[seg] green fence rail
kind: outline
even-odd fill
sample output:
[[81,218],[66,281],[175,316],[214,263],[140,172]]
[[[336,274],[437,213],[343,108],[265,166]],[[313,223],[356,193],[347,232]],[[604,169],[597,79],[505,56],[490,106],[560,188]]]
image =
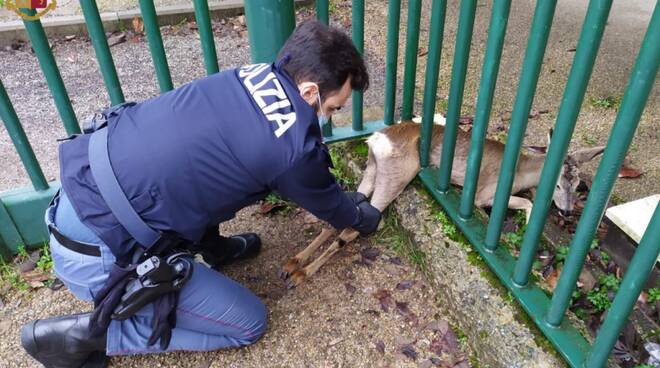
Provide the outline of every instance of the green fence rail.
[[[477,0],[461,0],[449,94],[447,119],[441,162],[429,162],[430,137],[436,105],[436,94],[447,7],[447,0],[432,0],[422,110],[421,164],[420,179],[540,329],[572,367],[601,367],[605,365],[615,342],[660,252],[660,205],[656,210],[623,279],[618,292],[592,346],[564,316],[592,238],[601,219],[619,169],[633,137],[657,74],[660,61],[660,6],[656,5],[583,212],[578,224],[563,271],[551,300],[529,277],[554,189],[582,104],[613,0],[590,0],[541,176],[548,179],[540,183],[519,257],[515,258],[499,242],[515,171],[556,7],[556,0],[538,1],[533,18],[517,91],[500,175],[490,219],[486,224],[474,216],[474,198],[512,0],[493,1],[466,170],[465,185],[461,193],[450,185],[450,176],[477,6]],[[56,182],[47,182],[4,87],[0,80],[0,115],[33,185],[0,194],[0,256],[9,256],[22,244],[34,246],[47,241],[43,213],[48,202],[60,185]],[[363,94],[353,93],[353,125],[333,128],[330,123],[324,127],[324,140],[329,143],[363,136],[395,123],[401,10],[401,0],[389,0],[388,5],[387,42],[383,120],[363,122]],[[271,62],[295,25],[294,0],[247,0],[245,8],[253,62]],[[23,21],[66,131],[70,134],[79,132],[78,124],[56,63],[39,20]],[[409,120],[413,116],[422,5],[422,0],[408,0],[400,120]],[[110,101],[113,105],[125,101],[95,0],[81,0],[81,6]],[[139,4],[161,93],[173,88],[153,0],[140,0]],[[207,75],[219,71],[207,0],[193,0]],[[352,0],[352,37],[359,51],[364,52],[365,0]],[[327,24],[331,21],[328,0],[316,0],[317,19]]]

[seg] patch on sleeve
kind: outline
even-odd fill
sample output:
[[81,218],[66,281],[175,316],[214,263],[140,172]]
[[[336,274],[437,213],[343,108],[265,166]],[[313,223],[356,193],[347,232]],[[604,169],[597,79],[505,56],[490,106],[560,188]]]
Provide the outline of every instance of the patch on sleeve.
[[270,64],[255,64],[242,67],[238,70],[239,78],[263,113],[267,120],[273,124],[274,133],[277,138],[281,137],[296,121],[296,114],[280,82],[270,68]]

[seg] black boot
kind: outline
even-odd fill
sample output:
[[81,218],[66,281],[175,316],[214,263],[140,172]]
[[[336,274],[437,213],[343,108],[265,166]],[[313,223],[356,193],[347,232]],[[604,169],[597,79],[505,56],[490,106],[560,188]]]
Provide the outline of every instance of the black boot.
[[229,238],[224,247],[224,257],[218,265],[227,265],[235,262],[241,260],[253,258],[257,256],[261,247],[261,241],[258,235],[254,233],[246,233],[244,234],[236,235]]
[[25,350],[35,359],[41,363],[47,368],[71,368],[75,367],[96,368],[106,367],[108,358],[105,354],[106,344],[106,334],[96,337],[90,336],[89,329],[90,313],[58,317],[42,320],[36,320],[24,325],[21,331],[21,343]]
[[217,226],[208,230],[202,240],[196,246],[193,251],[200,253],[206,262],[213,267],[222,266],[230,264],[240,260],[252,258],[257,256],[261,247],[261,241],[258,235],[254,233],[248,233],[237,235],[227,238],[218,234]]

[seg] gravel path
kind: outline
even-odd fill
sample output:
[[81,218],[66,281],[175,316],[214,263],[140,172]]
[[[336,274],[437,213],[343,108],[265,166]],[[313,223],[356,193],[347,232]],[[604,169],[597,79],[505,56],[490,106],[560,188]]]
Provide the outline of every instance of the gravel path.
[[[312,278],[295,289],[287,290],[278,276],[279,267],[315,237],[324,225],[319,222],[311,223],[308,213],[294,209],[287,213],[261,215],[256,205],[240,212],[234,220],[223,225],[222,230],[227,234],[254,231],[260,234],[264,242],[263,252],[255,259],[228,267],[224,272],[249,288],[262,298],[269,310],[269,329],[257,344],[243,349],[201,353],[178,353],[115,358],[111,362],[113,367],[362,367],[418,367],[430,358],[441,358],[447,364],[459,355],[438,355],[434,352],[442,339],[462,350],[454,332],[450,330],[446,333],[433,331],[446,326],[436,304],[433,292],[416,269],[396,256],[385,244],[363,239],[339,253]],[[91,304],[77,301],[67,290],[52,291],[44,288],[22,295],[0,296],[4,303],[0,308],[0,346],[0,359],[3,367],[36,367],[19,345],[18,331],[21,325],[32,319],[90,310]],[[374,294],[385,289],[393,296],[386,312]],[[405,345],[418,356],[414,360],[400,352]],[[465,361],[455,366],[468,367]],[[384,353],[376,347],[382,343]],[[408,304],[396,306],[395,302]]]

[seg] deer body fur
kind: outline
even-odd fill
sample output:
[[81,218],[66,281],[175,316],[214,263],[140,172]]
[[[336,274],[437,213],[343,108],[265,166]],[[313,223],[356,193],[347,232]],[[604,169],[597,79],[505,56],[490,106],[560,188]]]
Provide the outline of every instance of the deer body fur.
[[[419,149],[421,125],[413,122],[404,122],[390,126],[373,134],[367,141],[369,148],[367,163],[358,191],[371,198],[370,203],[381,212],[398,196],[420,171]],[[344,229],[336,240],[314,261],[301,268],[308,258],[333,234],[332,230],[324,229],[318,237],[304,250],[289,260],[282,269],[280,275],[287,283],[287,287],[294,287],[313,274],[329,259],[347,243],[355,239],[360,234],[352,229]],[[488,207],[492,204],[496,191],[500,168],[504,152],[504,144],[488,139],[485,141],[474,204],[478,207]],[[569,212],[573,207],[573,198],[579,182],[578,173],[578,164],[592,159],[603,152],[604,147],[595,147],[579,151],[569,155],[562,166],[561,173],[553,198],[558,207]],[[538,186],[545,158],[545,154],[520,154],[511,193],[516,193]],[[462,186],[464,182],[467,158],[470,146],[470,135],[459,128],[451,173],[451,184]],[[439,165],[444,135],[444,127],[440,125],[433,125],[431,144],[430,162],[435,168]],[[511,195],[507,207],[514,209],[524,209],[528,219],[533,203],[528,199]]]

